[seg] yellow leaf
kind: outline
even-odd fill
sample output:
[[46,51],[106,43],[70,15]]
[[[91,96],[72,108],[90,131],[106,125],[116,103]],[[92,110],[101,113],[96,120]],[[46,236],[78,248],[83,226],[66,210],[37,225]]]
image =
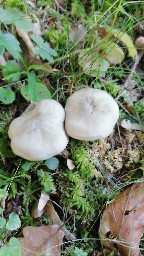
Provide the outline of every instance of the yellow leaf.
[[108,61],[104,59],[99,56],[97,50],[91,49],[88,50],[83,52],[79,54],[79,58],[78,62],[79,64],[82,68],[84,73],[85,73],[93,77],[105,77],[105,74],[110,65]]
[[115,29],[111,31],[114,37],[118,39],[120,40],[118,41],[121,41],[127,46],[129,54],[129,56],[133,58],[134,59],[136,59],[137,55],[137,52],[136,47],[135,47],[131,38],[128,34],[122,32],[122,31]]
[[101,51],[101,56],[107,60],[110,64],[115,64],[113,65],[119,64],[123,61],[124,57],[124,53],[122,49],[115,43],[109,40],[109,41],[102,43],[98,48],[99,51]]

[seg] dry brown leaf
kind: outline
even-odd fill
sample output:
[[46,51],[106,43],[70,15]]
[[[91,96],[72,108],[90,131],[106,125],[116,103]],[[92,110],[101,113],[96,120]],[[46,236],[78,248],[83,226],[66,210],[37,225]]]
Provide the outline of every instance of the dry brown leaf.
[[98,46],[98,51],[100,51],[101,49],[102,53],[101,51],[101,56],[107,60],[110,64],[115,64],[113,65],[120,64],[121,64],[124,58],[124,53],[121,47],[119,46],[115,43],[109,40],[106,42],[101,43],[99,47]]
[[107,249],[107,253],[114,251],[117,252],[117,249],[124,256],[137,256],[141,255],[139,247],[140,241],[144,233],[144,182],[138,182],[133,185],[124,191],[117,197],[115,201],[110,203],[105,210],[102,217],[99,231],[101,239],[103,244]]
[[65,236],[68,240],[74,240],[77,238],[67,230],[63,223],[60,219],[56,211],[55,210],[51,201],[48,201],[45,207],[44,211],[45,213],[48,217],[51,224],[55,224],[59,226],[60,229],[64,232]]
[[138,38],[137,38],[135,42],[135,46],[140,49],[143,50],[144,50],[144,37],[142,36]]
[[56,225],[49,226],[51,225],[47,226],[33,227],[30,226],[26,227],[23,229],[23,233],[24,237],[19,239],[21,243],[22,249],[22,256],[40,256],[38,255],[45,256],[59,256],[61,255],[61,251],[60,246],[61,245],[64,234],[63,231],[59,230],[59,227]]

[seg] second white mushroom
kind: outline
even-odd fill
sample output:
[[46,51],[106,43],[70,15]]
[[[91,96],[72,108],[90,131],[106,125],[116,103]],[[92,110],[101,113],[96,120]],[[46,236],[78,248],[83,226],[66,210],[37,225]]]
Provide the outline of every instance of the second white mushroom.
[[65,127],[67,134],[73,138],[81,140],[89,141],[93,141],[99,139],[105,138],[110,135],[113,131],[114,126],[119,118],[119,108],[115,100],[106,92],[101,90],[89,88],[85,88],[80,90],[73,93],[68,99],[66,105],[66,110]]

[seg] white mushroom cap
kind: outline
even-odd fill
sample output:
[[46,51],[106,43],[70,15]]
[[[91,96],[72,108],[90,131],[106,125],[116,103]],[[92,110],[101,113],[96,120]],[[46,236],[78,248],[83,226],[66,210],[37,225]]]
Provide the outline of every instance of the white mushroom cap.
[[66,110],[65,127],[67,134],[73,138],[81,140],[89,141],[93,141],[97,139],[101,139],[106,137],[111,134],[116,123],[119,117],[119,108],[117,104],[110,94],[104,91],[96,89],[89,88],[85,88],[75,92],[68,98],[66,106]]
[[65,148],[68,142],[68,137],[65,132],[64,128],[64,124],[65,112],[61,104],[54,100],[50,99],[46,99],[39,102],[32,110],[28,109],[19,117],[13,120],[9,127],[8,134],[11,140],[11,147],[13,151],[16,155],[20,156],[28,160],[35,161],[44,160],[49,158],[62,152]]

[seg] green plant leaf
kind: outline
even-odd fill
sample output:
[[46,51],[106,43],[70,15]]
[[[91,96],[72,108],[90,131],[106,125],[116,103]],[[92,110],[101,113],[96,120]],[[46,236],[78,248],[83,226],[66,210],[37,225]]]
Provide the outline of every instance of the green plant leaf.
[[75,247],[74,251],[72,252],[72,256],[87,256],[88,255],[86,251],[85,253],[81,248]]
[[20,57],[20,53],[21,51],[18,40],[11,34],[9,33],[0,33],[0,45],[2,48],[2,52],[4,47],[15,59],[19,59]]
[[5,188],[1,188],[0,191],[0,203],[2,201],[5,196],[6,196],[7,192]]
[[50,92],[45,85],[36,81],[36,77],[34,73],[33,72],[28,74],[28,84],[21,88],[21,90],[20,90],[22,95],[26,100],[34,102],[38,102],[43,99],[47,99],[51,98],[51,94]]
[[21,256],[21,246],[20,241],[16,238],[12,237],[11,239],[10,237],[9,243],[0,249],[0,256]]
[[5,138],[1,138],[0,141],[0,152],[4,157],[11,158],[15,157],[15,156],[11,149],[10,148],[10,147],[7,140]]
[[29,21],[27,19],[26,15],[22,14],[21,12],[17,10],[12,8],[13,9],[8,9],[6,10],[2,8],[0,8],[0,19],[2,23],[7,24],[13,24],[19,29],[27,31],[32,31],[33,27],[33,24]]
[[6,224],[6,219],[2,217],[0,217],[0,228],[4,228],[4,227]]
[[4,103],[4,104],[8,104],[12,103],[15,99],[15,93],[10,89],[4,88],[0,88],[0,101]]
[[54,62],[54,58],[52,58],[57,56],[57,52],[51,48],[49,44],[46,42],[44,42],[43,38],[39,36],[35,35],[31,35],[32,40],[38,45],[35,48],[36,53],[44,60],[48,60],[51,64],[52,63]]
[[20,228],[21,224],[21,221],[19,217],[16,213],[12,212],[9,216],[9,219],[6,225],[6,228],[11,231],[15,230],[19,228]]
[[51,170],[54,170],[58,168],[59,164],[59,160],[55,157],[52,157],[48,159],[45,161],[46,166]]
[[22,72],[18,64],[14,61],[8,61],[6,65],[2,67],[2,73],[4,77],[3,80],[6,80],[10,82],[14,82],[19,80],[20,78],[20,76]]
[[3,199],[7,194],[7,193],[6,189],[0,189],[0,203]]

